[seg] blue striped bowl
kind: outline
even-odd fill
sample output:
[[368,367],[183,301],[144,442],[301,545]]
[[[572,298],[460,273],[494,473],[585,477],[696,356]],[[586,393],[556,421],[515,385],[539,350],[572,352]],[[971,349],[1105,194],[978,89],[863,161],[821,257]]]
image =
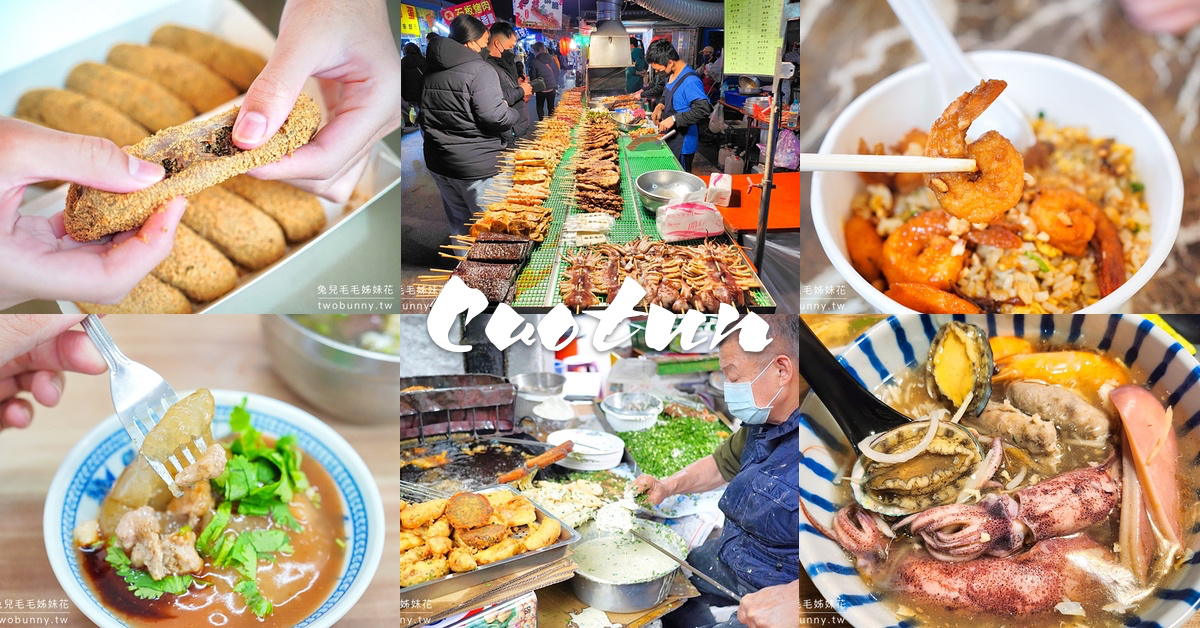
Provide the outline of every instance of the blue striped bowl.
[[[1134,315],[1048,316],[920,316],[892,317],[876,325],[846,348],[839,360],[866,388],[874,390],[894,374],[923,362],[937,328],[951,320],[964,320],[984,328],[991,335],[1012,335],[1094,348],[1131,366],[1139,383],[1146,385],[1173,407],[1183,468],[1188,494],[1200,497],[1200,429],[1200,368],[1200,364],[1167,334],[1144,318]],[[800,526],[800,556],[807,573],[830,604],[853,625],[864,628],[917,626],[915,620],[901,621],[871,593],[842,549],[803,520]],[[833,480],[851,459],[852,450],[822,402],[813,394],[802,403],[800,494],[808,513],[827,527],[836,508]],[[1155,628],[1181,625],[1200,606],[1200,552],[1170,578],[1137,617],[1130,618],[1125,625]],[[1200,523],[1191,527],[1185,543],[1195,551],[1200,545]]]
[[[254,427],[271,438],[294,433],[302,450],[322,465],[334,482],[344,510],[345,556],[338,579],[330,596],[315,612],[296,626],[330,627],[352,607],[370,584],[383,552],[384,516],[380,493],[369,469],[351,446],[323,421],[287,403],[251,393],[212,389],[216,404],[213,432],[217,439],[230,434],[229,414],[245,397]],[[100,504],[121,472],[137,453],[115,414],[97,425],[69,452],[50,485],[44,512],[44,541],[51,566],[58,581],[72,601],[93,623],[106,628],[126,625],[99,602],[80,566],[72,537],[75,524],[97,518]]]

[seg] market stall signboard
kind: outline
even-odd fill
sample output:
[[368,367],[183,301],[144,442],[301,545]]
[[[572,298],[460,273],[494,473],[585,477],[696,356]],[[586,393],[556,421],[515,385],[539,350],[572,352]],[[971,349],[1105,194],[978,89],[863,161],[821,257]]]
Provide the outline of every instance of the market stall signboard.
[[495,24],[497,20],[496,15],[492,6],[491,0],[477,0],[479,1],[467,2],[449,7],[441,10],[443,20],[448,24],[456,17],[460,15],[472,15],[481,21],[484,25],[489,27]]
[[545,30],[558,30],[563,28],[562,11],[562,5],[561,0],[516,0],[514,7],[515,21],[517,26]]
[[407,35],[418,36],[421,34],[419,21],[416,7],[411,5],[401,4],[401,35]]
[[774,76],[781,54],[783,42],[782,23],[784,0],[727,0],[725,4],[726,45],[724,71],[728,75]]

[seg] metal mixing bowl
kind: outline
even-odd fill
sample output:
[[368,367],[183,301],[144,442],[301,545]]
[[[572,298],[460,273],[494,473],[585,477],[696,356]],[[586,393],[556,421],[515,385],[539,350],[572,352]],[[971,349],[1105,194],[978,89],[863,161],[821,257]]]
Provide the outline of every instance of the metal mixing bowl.
[[332,338],[305,327],[289,316],[263,316],[264,343],[273,366],[280,378],[293,392],[325,413],[347,422],[359,424],[374,424],[398,420],[399,381],[404,371],[402,367],[403,357],[367,350]]
[[644,120],[644,116],[635,116],[631,113],[626,111],[610,112],[610,117],[616,124],[617,128],[622,132],[627,133],[639,127],[642,120]]
[[[643,611],[656,606],[665,600],[671,589],[678,567],[658,577],[641,582],[626,584],[614,584],[589,577],[586,566],[582,564],[570,582],[574,594],[586,604],[607,612],[626,613]],[[634,525],[644,534],[683,560],[688,554],[687,542],[680,536],[665,525],[637,518]],[[600,530],[592,520],[578,528],[581,538],[576,547],[598,537],[619,534]]]
[[675,170],[656,170],[644,173],[635,179],[635,188],[644,208],[648,211],[656,214],[658,210],[669,201],[693,192],[705,189],[706,185],[703,180],[696,176],[686,172]]

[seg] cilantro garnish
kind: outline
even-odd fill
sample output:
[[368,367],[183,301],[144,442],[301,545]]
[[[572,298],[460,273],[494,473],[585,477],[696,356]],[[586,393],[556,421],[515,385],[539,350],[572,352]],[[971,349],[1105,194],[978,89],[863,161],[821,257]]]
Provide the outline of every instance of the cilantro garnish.
[[302,528],[288,508],[288,504],[297,493],[310,492],[308,480],[300,468],[302,458],[295,435],[282,436],[270,447],[258,431],[250,425],[251,417],[244,400],[230,412],[230,428],[239,435],[229,446],[230,454],[224,473],[212,480],[215,492],[224,498],[212,519],[197,539],[196,549],[217,567],[233,567],[242,577],[233,588],[245,598],[248,607],[260,618],[273,613],[273,604],[261,595],[256,582],[257,566],[260,559],[274,562],[274,552],[289,553],[293,551],[288,534],[284,529],[252,530],[235,534],[226,530],[235,505],[238,514],[253,516],[270,516],[276,526],[299,532]]
[[106,561],[112,566],[116,573],[124,579],[128,585],[128,589],[141,599],[157,599],[165,593],[180,595],[187,591],[192,583],[192,576],[188,574],[175,575],[167,576],[160,580],[154,580],[149,573],[143,570],[132,568],[128,557],[113,537],[109,541],[106,554]]
[[255,580],[247,579],[242,579],[236,583],[234,590],[240,594],[246,599],[247,605],[258,617],[263,617],[269,615],[273,612],[273,604],[260,594]]

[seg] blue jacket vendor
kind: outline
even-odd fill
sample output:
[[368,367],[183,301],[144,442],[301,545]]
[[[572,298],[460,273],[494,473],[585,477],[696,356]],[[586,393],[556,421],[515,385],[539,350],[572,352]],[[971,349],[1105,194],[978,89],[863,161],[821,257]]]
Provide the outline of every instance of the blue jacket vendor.
[[651,43],[646,52],[646,62],[658,73],[665,73],[667,79],[660,97],[651,114],[651,120],[657,124],[660,135],[673,129],[676,133],[665,141],[685,172],[691,172],[693,159],[699,144],[699,124],[705,122],[712,112],[712,106],[705,93],[702,79],[688,64],[681,60],[679,54],[668,39],[660,39]]
[[759,353],[743,351],[735,332],[720,345],[720,366],[725,378],[724,397],[730,413],[740,419],[742,427],[712,453],[664,480],[643,474],[634,483],[656,505],[672,495],[706,492],[728,484],[718,505],[726,517],[721,537],[707,541],[689,555],[689,563],[743,598],[735,616],[717,625],[709,607],[734,605],[738,603],[694,575],[692,581],[703,594],[662,619],[665,627],[782,628],[798,625],[799,575],[798,534],[799,525],[798,436],[801,378],[798,372],[799,346],[799,318],[794,315],[766,315],[771,342]]

